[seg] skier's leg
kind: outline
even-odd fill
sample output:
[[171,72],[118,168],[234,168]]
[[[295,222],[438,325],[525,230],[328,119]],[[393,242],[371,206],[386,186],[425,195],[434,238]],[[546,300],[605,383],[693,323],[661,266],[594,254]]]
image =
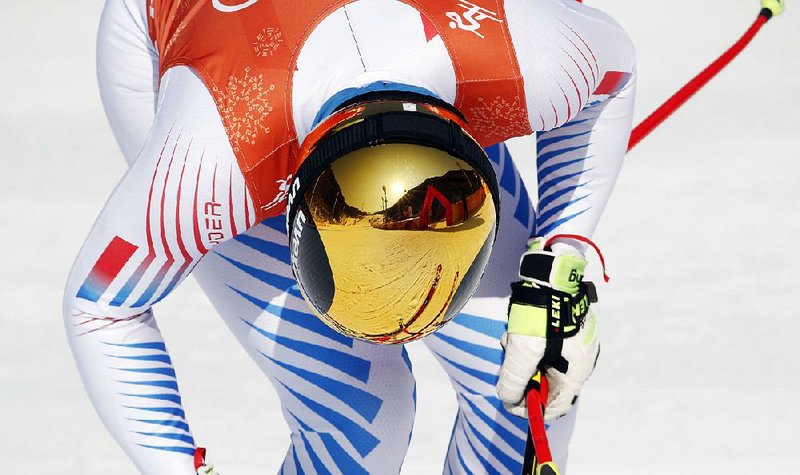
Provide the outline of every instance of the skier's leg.
[[[445,464],[445,473],[520,473],[527,431],[527,421],[506,412],[496,395],[495,387],[502,358],[500,339],[506,327],[510,283],[516,281],[520,255],[525,251],[528,238],[533,231],[534,215],[528,194],[505,146],[501,144],[487,149],[496,171],[501,190],[501,215],[499,231],[492,255],[482,282],[471,300],[453,321],[425,340],[450,377],[458,397],[459,410]],[[548,429],[552,450],[557,463],[565,464],[568,445],[574,423],[574,412],[554,423]]]
[[408,356],[403,346],[384,346],[365,343],[341,335],[328,327],[310,312],[297,287],[291,273],[285,228],[285,215],[267,220],[235,239],[219,246],[200,263],[193,274],[236,337],[270,380],[280,397],[285,418],[292,431],[290,444],[281,473],[398,473],[410,439],[415,409],[415,385]]

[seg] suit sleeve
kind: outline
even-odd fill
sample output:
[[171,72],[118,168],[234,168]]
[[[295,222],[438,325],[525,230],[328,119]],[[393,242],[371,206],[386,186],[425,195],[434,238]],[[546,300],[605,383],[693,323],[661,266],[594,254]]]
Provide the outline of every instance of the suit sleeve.
[[105,5],[98,30],[96,59],[98,86],[107,119],[125,159],[129,166],[133,164],[145,143],[155,118],[159,86],[158,67],[159,61],[158,54],[147,33],[146,0],[108,0]]
[[[155,88],[146,74],[128,78],[106,60],[136,63],[146,68],[150,57],[133,47],[128,57],[118,41],[97,54],[104,64],[98,68],[107,113],[126,158],[131,165],[104,206],[79,253],[68,278],[64,296],[63,315],[69,342],[86,390],[106,428],[142,473],[157,475],[194,475],[193,457],[195,445],[182,404],[176,371],[152,311],[153,305],[163,299],[186,278],[200,259],[218,244],[248,229],[255,219],[251,201],[215,105],[200,79],[189,68],[173,68],[161,79],[160,104],[155,107]],[[102,21],[110,21],[111,3],[118,12],[132,2],[110,2]]]
[[577,116],[567,123],[550,131],[540,132],[537,137],[537,176],[539,196],[537,206],[536,235],[548,237],[558,234],[575,234],[591,238],[609,199],[622,165],[626,152],[632,124],[636,78],[633,72],[618,89],[608,94],[595,94],[587,105]]

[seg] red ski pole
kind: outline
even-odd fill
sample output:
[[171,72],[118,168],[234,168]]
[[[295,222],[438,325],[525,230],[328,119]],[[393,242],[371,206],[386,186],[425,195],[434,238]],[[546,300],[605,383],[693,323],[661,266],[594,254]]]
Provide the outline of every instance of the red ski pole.
[[[761,0],[762,7],[756,20],[739,40],[717,59],[686,84],[642,122],[633,129],[629,142],[628,151],[632,149],[700,90],[746,48],[761,29],[771,18],[780,14],[786,9],[783,0]],[[546,377],[538,371],[529,384],[526,393],[526,399],[529,416],[529,431],[523,466],[523,475],[559,475],[559,469],[552,460],[543,417],[544,408],[547,402],[548,390]]]
[[633,148],[701,89],[745,49],[760,30],[771,18],[783,12],[785,8],[783,0],[761,0],[762,8],[756,20],[739,40],[717,59],[686,84],[642,122],[633,129],[629,142],[628,151]]
[[546,376],[539,370],[530,381],[526,391],[526,401],[529,419],[529,428],[523,465],[522,475],[560,475],[558,468],[552,459],[543,416],[544,410],[548,397],[548,385]]

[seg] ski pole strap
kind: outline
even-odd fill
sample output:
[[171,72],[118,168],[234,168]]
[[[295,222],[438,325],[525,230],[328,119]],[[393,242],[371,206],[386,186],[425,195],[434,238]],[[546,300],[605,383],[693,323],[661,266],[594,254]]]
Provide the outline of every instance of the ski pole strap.
[[580,329],[591,304],[597,301],[596,290],[592,282],[583,282],[579,284],[577,293],[573,295],[547,287],[535,287],[531,282],[521,281],[510,284],[512,289],[509,307],[508,333],[545,337],[556,337],[565,338],[575,335]]

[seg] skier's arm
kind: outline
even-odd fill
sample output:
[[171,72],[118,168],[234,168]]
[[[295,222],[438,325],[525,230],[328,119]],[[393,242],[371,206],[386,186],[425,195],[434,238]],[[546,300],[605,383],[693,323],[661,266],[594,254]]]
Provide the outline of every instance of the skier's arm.
[[[102,308],[80,310],[87,293],[77,299],[75,270],[72,272],[65,297],[65,321],[71,346],[87,389],[103,422],[123,449],[143,473],[165,473],[192,474],[194,443],[182,406],[175,373],[167,348],[150,309],[125,320]],[[132,166],[145,145],[150,129],[154,124],[158,83],[158,58],[146,32],[146,0],[106,1],[101,18],[97,40],[97,75],[100,94],[107,117],[127,164]],[[116,252],[112,247],[106,254],[106,261],[123,258],[123,241],[117,240]]]
[[[538,193],[536,236],[550,237],[555,234],[577,234],[590,238],[593,233],[612,190],[624,157],[632,120],[635,79],[635,50],[629,36],[615,20],[603,12],[570,0],[531,2],[520,0],[510,0],[505,2],[509,26],[524,82],[525,97],[530,125],[537,134],[537,171]],[[584,247],[576,244],[577,250],[584,251]]]
[[[524,390],[538,368],[545,369],[551,385],[546,417],[550,419],[564,415],[576,400],[582,386],[592,373],[599,350],[594,309],[589,307],[595,294],[582,280],[586,264],[586,244],[580,240],[562,239],[550,244],[550,238],[566,234],[591,239],[617,179],[627,148],[632,123],[635,87],[634,51],[629,39],[614,21],[594,10],[569,2],[564,5],[555,36],[562,44],[553,54],[560,60],[545,77],[558,86],[553,94],[529,100],[529,118],[539,117],[541,130],[537,136],[537,173],[538,193],[536,235],[520,265],[521,281],[512,285],[508,329],[504,339],[505,354],[497,387],[499,397],[511,412],[524,416]],[[576,114],[570,106],[568,91],[580,99],[582,85],[587,104]],[[547,124],[557,124],[566,117],[572,117],[562,125],[547,130]],[[559,90],[565,99],[556,106]],[[552,106],[552,116],[548,116],[545,104]]]
[[108,430],[143,474],[195,474],[193,463],[194,444],[182,406],[174,369],[150,309],[153,304],[165,297],[187,276],[197,261],[215,245],[245,230],[253,221],[252,206],[213,100],[201,81],[187,67],[170,70],[162,82],[162,103],[146,144],[107,202],[89,234],[69,276],[64,299],[64,316],[69,340],[87,391]]
[[125,159],[129,166],[134,162],[144,145],[154,121],[159,87],[158,67],[159,61],[158,54],[148,34],[146,0],[108,0],[103,8],[97,39],[97,76],[100,95],[108,121]]
[[[201,253],[198,247],[209,248],[208,235],[197,237],[194,222],[199,232],[208,222],[212,228],[222,226],[221,206],[212,205],[210,222],[197,218],[193,202],[206,203],[208,196],[237,196],[238,206],[228,202],[229,215],[245,206],[244,188],[234,184],[234,172],[228,161],[202,156],[220,145],[228,145],[218,130],[204,131],[189,122],[189,128],[204,133],[203,141],[186,142],[189,134],[167,130],[169,110],[157,123],[155,119],[159,84],[158,57],[147,32],[146,0],[110,0],[105,4],[98,34],[97,53],[98,82],[106,115],[129,167],[139,159],[149,165],[138,164],[123,180],[92,231],[70,277],[65,298],[65,320],[73,351],[88,391],[103,422],[142,473],[194,474],[194,443],[182,406],[174,368],[150,307],[152,300],[159,300],[185,276]],[[219,121],[214,106],[186,110],[213,125]],[[243,226],[240,212],[227,220]],[[230,170],[228,174],[212,172],[216,168]],[[174,141],[172,148],[158,145],[163,138],[163,144]],[[199,155],[205,166],[194,163]],[[109,246],[101,248],[111,235]],[[95,263],[88,270],[86,261]],[[152,287],[151,297],[144,298]]]
[[[508,331],[504,338],[505,354],[498,384],[498,395],[510,411],[525,416],[524,392],[529,380],[540,366],[546,367],[552,389],[546,415],[548,419],[564,415],[574,403],[583,384],[591,375],[599,350],[593,310],[588,309],[591,298],[585,284],[580,283],[587,263],[583,255],[583,242],[572,240],[558,242],[549,249],[544,248],[547,238],[559,234],[570,234],[590,238],[613,188],[627,147],[632,117],[634,82],[633,77],[621,90],[604,100],[598,100],[582,111],[569,123],[555,130],[539,134],[537,163],[539,186],[539,203],[537,217],[537,240],[533,241],[520,269],[523,281],[514,284],[509,311]],[[568,304],[554,320],[548,306],[554,300],[570,299]]]
[[[610,95],[594,95],[589,103],[573,120],[562,126],[546,132],[540,132],[537,137],[537,168],[538,196],[536,234],[545,238],[558,234],[573,234],[591,238],[613,189],[626,152],[632,123],[635,89],[635,72],[629,78],[619,90]],[[574,242],[570,243],[583,251],[583,246]]]

